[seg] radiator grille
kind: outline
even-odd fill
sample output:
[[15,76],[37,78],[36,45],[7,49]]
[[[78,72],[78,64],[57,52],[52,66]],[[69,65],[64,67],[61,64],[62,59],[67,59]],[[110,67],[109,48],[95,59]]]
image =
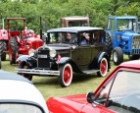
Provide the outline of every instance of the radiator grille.
[[[38,49],[38,68],[50,68],[50,61],[49,50],[47,49],[40,49],[39,51]],[[39,57],[40,56],[42,56],[40,55],[47,56],[47,58],[45,57],[41,57],[43,58]]]
[[140,35],[135,35],[137,36],[133,36],[132,39],[132,49],[131,54],[140,54]]

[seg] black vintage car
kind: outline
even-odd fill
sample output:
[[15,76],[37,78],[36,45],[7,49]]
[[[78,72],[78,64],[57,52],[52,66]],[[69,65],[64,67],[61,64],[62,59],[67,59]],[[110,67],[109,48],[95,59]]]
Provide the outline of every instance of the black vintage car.
[[66,87],[70,85],[72,81],[74,73],[75,74],[90,74],[97,73],[97,75],[102,77],[106,76],[110,68],[110,52],[108,52],[111,47],[111,45],[109,45],[110,38],[102,28],[92,27],[62,27],[64,28],[60,28],[52,29],[48,30],[47,33],[46,43],[33,52],[32,52],[28,55],[24,55],[18,58],[17,61],[19,63],[19,67],[16,69],[17,73],[22,75],[31,80],[33,75],[36,76],[54,76],[58,77],[59,82],[62,87]]

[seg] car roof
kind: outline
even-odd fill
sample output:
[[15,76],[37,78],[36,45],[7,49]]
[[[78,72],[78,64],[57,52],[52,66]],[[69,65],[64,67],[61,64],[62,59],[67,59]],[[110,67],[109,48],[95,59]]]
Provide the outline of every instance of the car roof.
[[79,26],[75,27],[66,27],[54,28],[47,31],[47,33],[54,32],[69,32],[74,33],[83,32],[86,31],[84,32],[88,31],[86,32],[90,31],[99,30],[103,30],[103,28],[97,27],[90,27],[86,26],[88,27],[84,26]]
[[73,20],[89,20],[89,17],[83,16],[69,16],[67,17],[63,17],[60,19],[70,20],[68,21]]
[[121,66],[129,68],[139,68],[140,70],[140,60],[134,60],[132,61],[123,62],[122,64],[119,65]]
[[0,102],[27,102],[40,105],[40,107],[41,107],[46,111],[48,111],[46,105],[45,100],[39,90],[34,86],[32,82],[25,78],[20,75],[19,75],[12,73],[1,70],[0,71]]
[[26,82],[30,84],[32,84],[32,82],[25,78],[16,74],[8,72],[1,70],[0,69],[0,73],[1,77],[0,75],[0,80],[12,80],[19,81]]
[[135,16],[130,16],[126,15],[122,16],[111,16],[113,15],[109,16],[108,18],[115,19],[137,19],[137,17]]

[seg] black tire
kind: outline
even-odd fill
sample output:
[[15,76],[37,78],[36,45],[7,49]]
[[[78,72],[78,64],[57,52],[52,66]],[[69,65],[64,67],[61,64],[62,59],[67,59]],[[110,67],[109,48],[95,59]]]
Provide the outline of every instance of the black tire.
[[11,65],[16,63],[16,55],[18,52],[18,44],[15,38],[13,37],[12,37],[9,42],[9,53],[10,63]]
[[4,61],[6,60],[6,53],[4,52],[3,51],[7,49],[7,45],[5,41],[0,41],[0,50],[1,56],[1,60]]
[[122,63],[123,61],[123,52],[121,48],[120,47],[116,47],[113,51],[112,55],[112,59],[115,65],[118,65]]
[[1,54],[1,59],[2,61],[6,61],[6,54],[7,53],[3,52]]
[[107,75],[108,69],[108,64],[109,66],[107,59],[104,57],[103,57],[100,62],[100,70],[101,71],[97,72],[97,75],[101,77],[105,77]]
[[0,70],[2,66],[1,65],[1,54],[0,57]]
[[112,40],[110,35],[107,31],[106,33],[106,38],[104,44],[104,50],[107,54],[108,52],[109,58],[111,58],[111,55],[113,48]]
[[138,60],[140,57],[140,55],[128,55],[129,60]]
[[[31,81],[33,77],[31,74],[18,73],[16,73],[26,78]],[[19,67],[17,68],[24,69],[29,69],[29,66],[25,63],[26,64],[19,65]]]
[[64,64],[66,65],[61,65],[60,68],[60,76],[58,78],[59,82],[62,87],[66,87],[70,85],[72,81],[73,77],[73,71],[72,66],[68,63]]

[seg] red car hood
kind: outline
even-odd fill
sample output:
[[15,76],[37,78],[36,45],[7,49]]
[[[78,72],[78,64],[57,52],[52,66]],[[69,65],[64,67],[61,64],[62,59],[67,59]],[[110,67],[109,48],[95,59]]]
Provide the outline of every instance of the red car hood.
[[74,113],[79,112],[80,112],[85,104],[87,104],[86,95],[87,94],[77,94],[79,95],[74,95],[62,97],[55,97],[57,98],[53,97],[48,99],[47,102],[46,101],[49,111],[50,111],[54,113],[59,113],[57,112],[62,113],[67,113],[65,112],[69,113],[67,112],[71,113],[76,112]]

